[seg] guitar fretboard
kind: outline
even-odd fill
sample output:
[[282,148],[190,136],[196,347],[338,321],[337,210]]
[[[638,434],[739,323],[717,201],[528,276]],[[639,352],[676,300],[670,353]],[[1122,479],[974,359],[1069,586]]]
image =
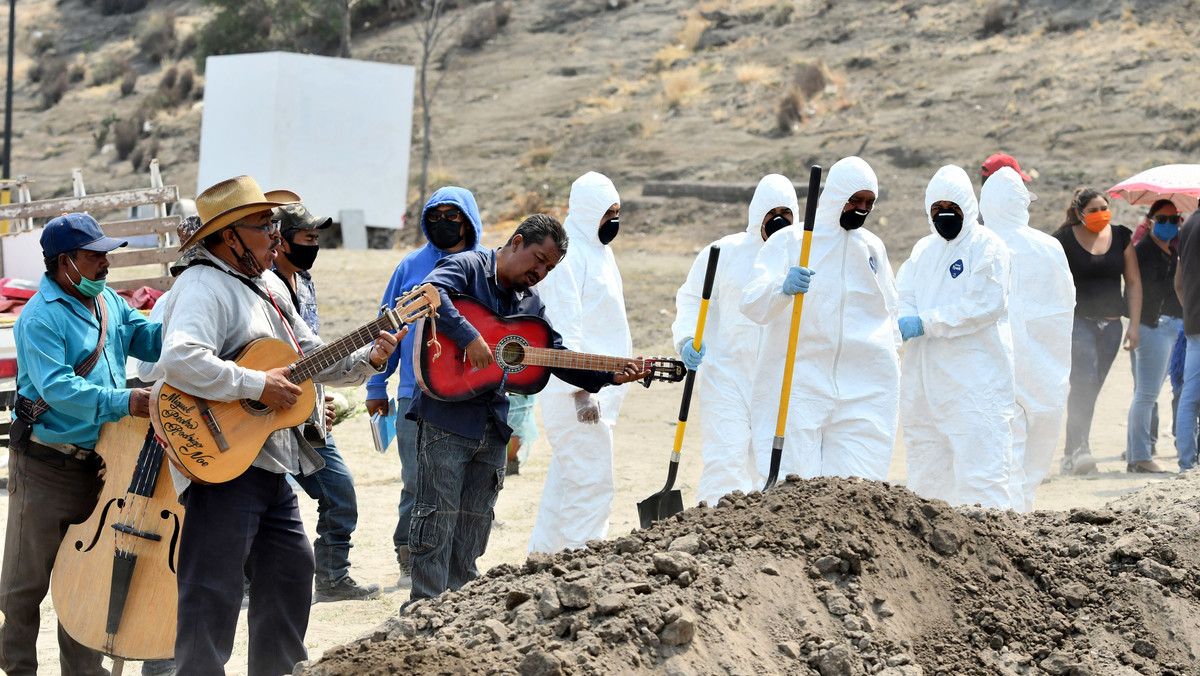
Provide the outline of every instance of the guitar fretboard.
[[[630,359],[625,358],[574,352],[549,348],[525,347],[525,356],[521,363],[536,366],[609,372],[614,373],[620,372]],[[641,364],[641,360],[634,359],[636,363]]]
[[385,310],[377,319],[360,327],[338,339],[325,345],[294,363],[292,372],[288,376],[288,380],[293,383],[305,382],[320,372],[342,360],[361,347],[374,341],[380,331],[397,329],[400,325],[395,318],[397,314],[390,310]]

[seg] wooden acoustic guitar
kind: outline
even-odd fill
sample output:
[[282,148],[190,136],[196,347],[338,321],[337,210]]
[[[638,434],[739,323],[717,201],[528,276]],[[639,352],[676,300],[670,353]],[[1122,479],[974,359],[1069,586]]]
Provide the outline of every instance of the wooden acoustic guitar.
[[308,419],[316,404],[316,390],[310,378],[374,340],[381,330],[394,331],[421,318],[434,314],[441,301],[437,290],[426,283],[397,299],[396,309],[383,308],[377,319],[301,358],[289,343],[273,338],[258,339],[248,344],[235,360],[239,366],[264,371],[290,365],[289,381],[300,386],[301,393],[295,404],[286,410],[276,411],[255,400],[243,399],[227,402],[208,401],[161,381],[151,391],[151,420],[157,433],[165,442],[167,459],[184,475],[193,481],[204,484],[222,483],[240,476],[253,462],[270,434],[281,429],[298,426]]
[[[544,389],[551,375],[551,368],[620,372],[630,358],[588,354],[552,348],[552,328],[544,319],[531,315],[500,316],[470,296],[451,295],[451,301],[462,317],[476,329],[492,349],[494,363],[483,369],[476,369],[467,360],[465,352],[449,340],[439,341],[430,325],[435,319],[429,317],[417,324],[414,345],[414,372],[418,386],[429,396],[446,401],[461,401],[498,388],[518,394],[534,394]],[[642,382],[647,388],[652,380],[679,382],[686,376],[686,368],[680,360],[659,358],[638,359],[650,373]]]

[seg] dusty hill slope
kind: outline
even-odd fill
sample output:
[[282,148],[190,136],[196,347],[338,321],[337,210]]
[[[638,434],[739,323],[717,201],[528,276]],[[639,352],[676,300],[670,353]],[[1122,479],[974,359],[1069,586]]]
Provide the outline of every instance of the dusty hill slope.
[[[974,508],[952,509],[942,502],[922,500],[905,489],[875,482],[824,479],[789,482],[767,493],[727,496],[713,509],[695,508],[646,530],[558,556],[534,555],[520,569],[504,564],[458,591],[414,604],[361,641],[329,651],[304,673],[322,676],[339,674],[442,673],[599,674],[603,673],[884,675],[959,674],[1179,675],[1200,673],[1200,579],[1196,578],[1198,476],[1194,472],[1140,493],[1111,509],[1021,515]],[[1168,494],[1184,500],[1157,501]]]
[[[639,199],[640,183],[653,178],[753,182],[765,172],[780,171],[802,180],[811,161],[828,166],[843,155],[860,153],[877,168],[883,193],[874,225],[900,261],[927,228],[922,217],[924,186],[939,164],[959,163],[973,173],[986,154],[1003,149],[1037,172],[1035,218],[1043,228],[1056,223],[1071,189],[1082,182],[1105,187],[1136,171],[1161,163],[1187,161],[1200,147],[1200,106],[1189,97],[1200,81],[1195,63],[1197,0],[963,0],[955,2],[869,2],[861,0],[517,0],[508,25],[476,51],[458,47],[458,34],[477,26],[478,6],[455,10],[433,104],[434,184],[452,181],[475,189],[489,223],[547,205],[563,207],[570,180],[587,169],[612,175],[630,205],[654,208],[625,219],[628,228],[669,234],[669,242],[690,248],[740,224],[741,210],[696,213],[697,203]],[[134,38],[154,14],[173,9],[180,43],[208,16],[201,4],[179,0],[154,2],[134,16],[100,17],[93,2],[37,0],[20,3],[14,172],[37,177],[39,193],[64,191],[72,166],[85,166],[92,189],[139,184],[130,165],[97,139],[110,115],[128,120],[140,102],[157,90],[164,66],[191,69],[191,56],[178,49],[157,66],[142,55]],[[143,144],[157,138],[166,176],[190,193],[195,181],[200,113],[187,98],[152,117]],[[26,77],[34,52],[47,44],[89,73],[48,110],[42,110],[37,86]],[[380,28],[356,27],[356,58],[413,63],[418,51],[411,25],[393,24]],[[88,87],[102,60],[123,51],[141,76],[132,95],[121,98],[118,81]]]

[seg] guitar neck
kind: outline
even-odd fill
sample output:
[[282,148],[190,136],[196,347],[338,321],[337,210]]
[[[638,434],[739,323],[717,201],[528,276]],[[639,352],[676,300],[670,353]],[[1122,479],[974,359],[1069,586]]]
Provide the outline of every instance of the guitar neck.
[[325,345],[294,363],[292,372],[288,375],[288,380],[293,383],[305,382],[320,372],[342,360],[361,347],[374,341],[380,331],[397,328],[392,313],[384,311],[378,318],[334,341]]
[[537,366],[616,373],[621,371],[630,359],[626,358],[575,352],[559,349],[527,347],[522,363]]

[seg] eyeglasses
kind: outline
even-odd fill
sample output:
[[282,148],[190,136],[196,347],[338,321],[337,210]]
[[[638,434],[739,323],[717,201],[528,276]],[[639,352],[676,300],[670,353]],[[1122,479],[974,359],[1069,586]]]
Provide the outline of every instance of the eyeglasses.
[[268,224],[260,225],[251,225],[239,224],[234,227],[240,228],[254,230],[272,235],[280,233],[280,226],[278,222],[274,221],[270,221]]
[[1156,224],[1178,224],[1180,221],[1180,217],[1177,213],[1176,215],[1156,215],[1152,218]]
[[462,212],[457,210],[440,211],[436,210],[431,210],[426,213],[425,217],[428,223],[432,224],[444,220],[456,223],[460,223],[464,220],[464,216]]

